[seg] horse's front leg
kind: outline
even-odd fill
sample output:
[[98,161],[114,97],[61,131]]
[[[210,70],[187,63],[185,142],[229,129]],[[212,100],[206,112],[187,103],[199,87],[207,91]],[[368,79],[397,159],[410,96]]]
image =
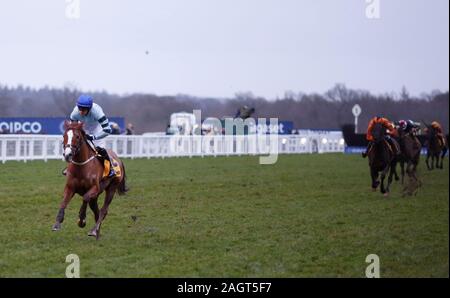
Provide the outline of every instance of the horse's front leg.
[[405,168],[405,163],[403,160],[401,163],[400,161],[401,175],[401,184],[404,184]]
[[93,185],[83,196],[83,201],[82,205],[80,209],[80,219],[84,218],[85,220],[86,216],[86,213],[87,205],[92,203],[90,202],[94,200],[100,195],[98,194],[100,194],[98,185]]
[[118,187],[114,185],[106,189],[106,191],[104,203],[100,211],[99,217],[96,223],[96,224],[91,230],[88,235],[91,236],[95,236],[97,240],[99,239],[100,235],[100,228],[103,221],[108,213],[108,209],[110,204],[111,203],[117,188]]
[[385,188],[384,183],[385,178],[390,168],[389,164],[381,173],[380,178],[381,181],[380,186],[380,190],[382,194],[384,194],[385,197],[386,195],[387,197],[388,193]]
[[372,191],[374,191],[375,192],[379,184],[378,177],[378,171],[375,169],[371,167],[370,170],[371,174],[372,186]]
[[86,201],[83,197],[83,202],[81,207],[80,210],[78,224],[80,228],[84,228],[86,224],[86,215],[87,205],[88,203],[90,207],[94,214],[95,219],[95,223],[97,221],[99,216],[99,212],[97,203],[98,197],[98,193],[96,197],[92,197],[86,198]]
[[386,192],[389,193],[390,191],[390,186],[393,180],[393,177],[396,172],[396,164],[394,163],[395,164],[391,165],[389,174],[388,179],[388,183],[386,188]]
[[84,199],[80,208],[79,214],[79,218],[77,223],[80,228],[84,228],[86,225],[86,212],[88,201],[87,203]]
[[96,222],[97,222],[99,218],[99,214],[98,201],[98,197],[93,199],[92,198],[89,202],[89,205],[94,214],[95,223]]
[[414,165],[412,161],[409,161],[407,164],[406,168],[406,172],[408,176],[408,184],[406,185],[405,186],[403,190],[403,195],[407,195],[406,194],[410,196],[417,188],[417,181],[415,178],[414,169]]
[[52,228],[53,231],[57,231],[61,229],[61,224],[64,220],[65,209],[74,195],[74,191],[66,185],[64,192],[64,197],[60,205],[60,208],[56,217],[56,221]]
[[421,181],[417,175],[417,170],[418,162],[416,161],[414,162],[413,163],[412,173],[413,177],[417,183],[417,184],[419,188],[422,184],[422,182]]
[[[395,166],[393,173],[395,180],[398,181],[400,180],[400,177],[398,175],[396,165]],[[401,165],[401,162],[400,163]]]

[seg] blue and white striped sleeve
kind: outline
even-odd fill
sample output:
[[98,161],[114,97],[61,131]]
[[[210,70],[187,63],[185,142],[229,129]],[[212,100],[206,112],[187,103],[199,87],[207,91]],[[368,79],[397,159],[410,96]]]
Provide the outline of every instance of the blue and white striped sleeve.
[[100,135],[96,136],[96,139],[101,139],[111,134],[112,130],[110,126],[108,118],[105,115],[103,111],[100,106],[97,105],[95,109],[95,115],[99,124],[101,125],[103,131]]
[[105,115],[103,115],[98,121],[100,124],[102,128],[105,133],[109,134],[113,131],[112,130],[110,126],[109,121]]

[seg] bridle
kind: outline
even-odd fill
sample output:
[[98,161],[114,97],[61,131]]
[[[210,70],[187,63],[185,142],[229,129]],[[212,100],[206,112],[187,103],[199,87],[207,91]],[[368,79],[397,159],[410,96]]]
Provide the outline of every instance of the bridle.
[[[73,146],[72,144],[63,144],[63,150],[64,152],[66,148],[70,148],[72,152],[72,157],[76,156],[79,152],[81,148],[81,141],[80,143],[79,141],[77,146]],[[95,154],[83,162],[77,162],[72,159],[70,162],[71,163],[80,166],[82,166],[88,163],[94,159],[95,158],[97,154]],[[83,141],[87,142],[86,138],[83,135],[82,137]],[[91,147],[92,149],[92,147],[88,142],[89,147]]]
[[384,128],[381,124],[377,124],[377,126],[373,128],[377,128],[377,130],[372,132],[372,134],[374,138],[374,143],[379,143],[385,140],[386,135],[387,134],[383,132]]
[[79,149],[80,151],[81,146],[79,143],[78,146],[74,146],[71,144],[63,144],[63,149],[65,152],[65,149],[70,148],[72,152],[72,153],[74,157],[77,153],[78,155]]

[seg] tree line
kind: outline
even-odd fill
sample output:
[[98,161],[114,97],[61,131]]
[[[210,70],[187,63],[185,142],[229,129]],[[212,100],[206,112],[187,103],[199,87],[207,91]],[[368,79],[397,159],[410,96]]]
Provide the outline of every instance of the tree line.
[[[359,120],[358,131],[364,131],[371,117],[378,115],[384,116],[392,120],[407,119],[430,122],[434,120],[439,121],[448,133],[449,113],[449,92],[434,91],[411,97],[405,87],[398,93],[390,93],[375,95],[367,91],[351,89],[342,84],[337,84],[323,94],[314,93],[308,94],[288,91],[280,98],[271,100],[245,92],[236,93],[233,98],[220,99],[216,98],[203,98],[180,94],[169,96],[160,96],[153,94],[132,94],[120,95],[104,92],[86,92],[94,96],[94,101],[101,105],[109,117],[115,116],[124,117],[126,122],[133,124],[137,133],[160,131],[165,131],[171,114],[182,111],[191,112],[195,109],[200,109],[203,118],[210,117],[222,118],[227,116],[234,117],[238,109],[244,105],[255,108],[254,118],[265,118],[276,117],[280,120],[293,121],[296,129],[341,129],[343,125],[351,124],[355,121],[350,109],[356,104],[360,104],[362,111]],[[38,89],[20,86],[12,87],[0,84],[0,117],[68,117],[75,104],[76,99],[81,91],[72,85],[67,85],[62,88],[53,88],[45,87]]]

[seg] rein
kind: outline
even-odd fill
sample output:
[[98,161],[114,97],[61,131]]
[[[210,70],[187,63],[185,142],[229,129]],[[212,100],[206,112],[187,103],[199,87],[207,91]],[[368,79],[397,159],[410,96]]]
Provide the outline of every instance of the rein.
[[[95,154],[86,160],[82,162],[77,162],[72,159],[70,162],[73,164],[80,166],[84,166],[85,165],[94,159],[99,155],[92,142],[88,141],[84,136],[84,140],[87,144],[89,148],[90,147],[93,151]],[[78,153],[79,149],[82,146],[78,146],[75,151]]]

